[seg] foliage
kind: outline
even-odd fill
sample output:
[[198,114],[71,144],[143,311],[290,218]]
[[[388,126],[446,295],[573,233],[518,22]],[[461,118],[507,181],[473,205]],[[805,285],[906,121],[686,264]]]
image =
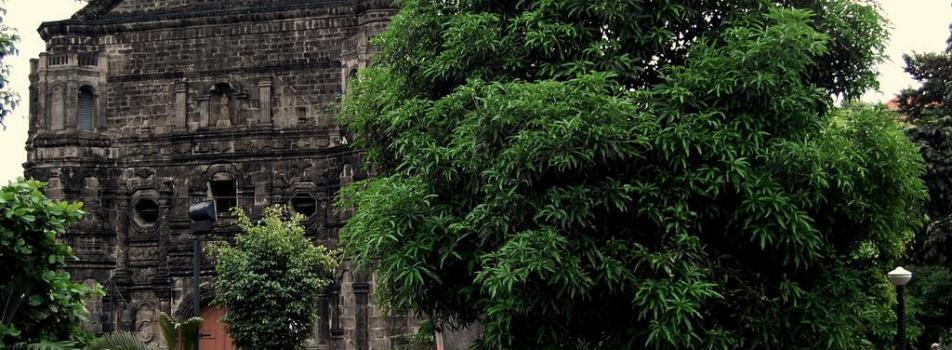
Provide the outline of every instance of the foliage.
[[952,168],[948,164],[948,160],[952,158],[952,40],[945,52],[935,53],[919,53],[903,56],[906,63],[905,71],[921,84],[920,88],[903,90],[897,97],[900,112],[914,125],[908,131],[908,135],[918,146],[927,166],[924,178],[930,193],[930,201],[927,207],[929,216],[937,220],[931,225],[929,234],[922,237],[924,246],[919,251],[920,255],[939,254],[919,257],[940,263],[952,262],[946,255],[948,244],[952,244],[952,240],[947,237],[950,233],[948,224],[942,222],[947,216],[952,215]]
[[906,287],[911,303],[911,308],[915,309],[916,317],[923,327],[922,336],[917,343],[910,347],[914,349],[928,349],[932,343],[940,342],[952,348],[952,325],[948,320],[948,315],[952,315],[952,296],[949,292],[952,287],[952,270],[944,266],[913,266],[912,270],[915,274],[913,282]]
[[7,56],[16,55],[17,53],[16,45],[19,41],[19,36],[14,29],[2,23],[3,17],[8,14],[4,5],[6,1],[0,1],[0,125],[5,127],[4,122],[5,117],[9,116],[19,101],[19,95],[10,89],[9,82],[10,66],[2,63]]
[[906,88],[897,96],[899,110],[905,115],[919,122],[937,117],[948,116],[952,115],[952,105],[946,102],[952,100],[952,53],[952,44],[945,52],[915,53],[911,55],[904,55],[903,58],[906,65],[905,71],[921,84],[918,88]]
[[[925,180],[930,192],[930,201],[927,208],[931,217],[941,220],[952,213],[952,168],[945,164],[952,156],[952,100],[952,41],[945,52],[931,53],[915,53],[911,55],[904,55],[905,69],[922,86],[903,90],[897,97],[899,111],[915,125],[908,131],[909,136],[918,145],[927,164]],[[948,232],[941,230],[929,230],[933,233],[922,238],[935,241],[939,240],[944,241]],[[943,251],[934,247],[924,246],[924,250]],[[938,260],[946,260],[945,256],[938,256]]]
[[195,341],[198,337],[203,320],[201,317],[193,317],[183,321],[176,320],[163,312],[159,318],[159,325],[169,350],[189,350],[193,349],[195,345]]
[[905,54],[906,71],[922,86],[904,90],[898,95],[899,108],[904,118],[913,125],[906,133],[916,143],[926,163],[926,172],[923,178],[929,191],[930,200],[927,206],[928,214],[933,220],[925,231],[919,235],[912,254],[915,276],[909,287],[910,301],[917,311],[917,320],[923,325],[923,335],[915,346],[919,348],[929,348],[930,343],[942,340],[952,348],[952,324],[947,317],[952,314],[952,299],[947,292],[952,284],[952,211],[952,167],[948,164],[952,156],[952,37],[950,37],[949,46],[944,52]]
[[336,267],[335,253],[322,246],[316,246],[304,235],[303,216],[297,214],[287,217],[286,208],[282,206],[265,208],[263,218],[256,224],[240,209],[235,211],[239,225],[243,232],[238,235],[233,245],[226,244],[213,246],[211,252],[217,260],[216,300],[226,311],[223,321],[235,345],[240,348],[253,349],[298,349],[310,333],[315,317],[319,294],[330,282],[331,273]]
[[433,334],[416,334],[406,339],[406,343],[402,345],[396,347],[397,350],[431,350],[436,348],[436,345]]
[[58,341],[85,337],[85,333],[79,328],[79,321],[85,317],[84,298],[104,295],[98,286],[91,289],[81,284],[72,282],[68,273],[63,271],[69,259],[74,258],[70,247],[61,241],[69,225],[78,222],[84,215],[80,203],[70,203],[51,200],[40,191],[44,183],[20,179],[0,189],[0,295],[3,307],[0,314],[0,348],[13,343],[34,343],[44,341]]
[[387,31],[377,41],[381,49],[376,67],[365,70],[348,93],[340,115],[381,176],[348,186],[337,205],[357,208],[341,233],[342,244],[360,266],[377,266],[376,297],[394,311],[413,311],[442,323],[480,321],[486,329],[481,346],[500,349],[652,348],[864,349],[892,341],[894,294],[884,277],[923,221],[922,159],[884,110],[863,106],[833,109],[833,93],[852,98],[874,84],[872,68],[882,55],[883,23],[872,4],[847,0],[777,1],[439,1],[405,0]]
[[[117,332],[101,336],[93,341],[84,349],[89,350],[147,350],[150,348],[137,338],[136,335],[130,332]],[[170,338],[166,338],[167,341]]]
[[431,350],[436,348],[435,331],[431,322],[424,320],[421,324],[416,334],[412,334],[399,337],[393,337],[391,341],[395,344],[401,344],[394,347],[398,350]]
[[68,341],[41,341],[34,343],[18,343],[13,345],[10,349],[13,350],[74,350],[80,348],[76,342]]

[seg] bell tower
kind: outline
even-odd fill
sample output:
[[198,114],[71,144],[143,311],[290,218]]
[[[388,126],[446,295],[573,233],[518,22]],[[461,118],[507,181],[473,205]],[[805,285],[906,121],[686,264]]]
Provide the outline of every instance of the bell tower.
[[[82,222],[71,228],[65,238],[80,259],[74,268],[84,269],[89,273],[82,277],[83,282],[108,281],[113,280],[118,260],[114,248],[117,236],[108,224],[108,219],[115,211],[109,199],[114,193],[112,184],[114,175],[109,164],[114,163],[110,156],[110,139],[105,134],[108,127],[104,100],[107,77],[107,62],[102,56],[102,47],[95,36],[66,35],[63,27],[51,26],[41,29],[41,35],[47,43],[47,51],[31,60],[30,89],[30,129],[27,143],[28,157],[26,176],[47,181],[46,195],[54,199],[84,202],[84,210],[87,214]],[[106,316],[112,312],[110,302],[88,302],[92,314],[86,328],[93,333],[107,332],[115,329],[114,319]]]

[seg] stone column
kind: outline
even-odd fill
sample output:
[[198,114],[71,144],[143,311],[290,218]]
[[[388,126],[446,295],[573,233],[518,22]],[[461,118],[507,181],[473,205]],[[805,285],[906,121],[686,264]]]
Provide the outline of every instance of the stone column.
[[198,97],[200,114],[198,126],[200,128],[207,128],[209,125],[209,116],[210,100],[210,96],[204,96]]
[[319,318],[317,326],[318,328],[318,344],[330,344],[330,328],[331,324],[330,319],[331,314],[330,305],[330,297],[329,290],[326,289],[319,297],[319,307],[318,312]]
[[[65,100],[65,128],[69,130],[73,130],[77,128],[77,122],[78,94],[79,86],[77,81],[71,81],[66,83]],[[73,60],[73,55],[71,55],[69,59]]]
[[49,129],[50,125],[48,116],[47,101],[47,86],[45,78],[48,62],[48,53],[41,53],[38,59],[31,60],[31,93],[36,95],[30,95],[31,103],[35,103],[31,111],[36,114],[32,117],[37,123],[32,127],[33,131]]
[[66,90],[65,86],[62,84],[53,85],[45,99],[47,108],[43,108],[43,114],[47,116],[50,130],[61,130],[65,128],[65,112]]
[[329,314],[330,322],[330,330],[331,342],[330,350],[342,350],[346,349],[345,334],[341,321],[341,307],[340,284],[334,283],[329,288],[329,306],[330,310]]
[[174,90],[175,92],[175,107],[174,130],[179,131],[187,129],[187,84],[185,81],[175,82]]
[[[160,215],[158,220],[155,224],[157,237],[159,241],[159,257],[168,257],[170,254],[170,224],[171,208],[174,201],[174,193],[170,179],[162,186],[157,200],[159,205],[159,211]],[[160,258],[157,270],[152,281],[152,287],[158,299],[163,301],[170,302],[172,296],[171,289],[170,269],[167,258],[163,263]]]
[[368,331],[369,327],[368,318],[368,296],[370,289],[370,284],[366,282],[354,282],[352,285],[356,305],[355,320],[354,341],[356,350],[368,350],[369,346]]
[[105,130],[108,126],[108,122],[106,110],[107,105],[104,96],[107,96],[102,90],[106,86],[103,84],[97,84],[94,90],[94,127],[96,129]]
[[116,306],[115,311],[117,315],[116,319],[116,323],[117,330],[126,331],[133,331],[133,326],[132,311],[128,302],[131,300],[130,290],[132,282],[132,275],[129,268],[128,259],[129,240],[128,233],[130,225],[131,198],[128,193],[128,189],[123,186],[123,191],[115,197],[116,218],[114,222],[116,223],[115,230],[116,235],[115,258],[116,264],[113,276],[113,283],[114,289],[110,291],[112,297],[121,301]]
[[259,86],[259,107],[258,124],[263,125],[269,125],[272,121],[272,111],[271,107],[272,91],[272,82],[269,78],[268,80],[259,81],[258,88]]

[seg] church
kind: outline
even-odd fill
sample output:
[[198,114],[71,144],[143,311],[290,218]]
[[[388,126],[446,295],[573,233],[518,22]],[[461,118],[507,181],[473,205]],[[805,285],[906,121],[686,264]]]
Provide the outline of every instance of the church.
[[[334,211],[333,200],[341,186],[371,175],[361,163],[361,153],[347,145],[352,136],[335,123],[335,111],[350,78],[370,63],[375,51],[369,40],[384,30],[396,9],[390,0],[94,0],[68,20],[43,23],[39,29],[47,49],[31,62],[29,108],[30,122],[26,176],[48,182],[47,195],[55,199],[83,202],[87,216],[65,236],[78,258],[68,271],[76,281],[102,284],[107,296],[86,302],[92,315],[84,327],[96,334],[128,330],[153,347],[165,347],[155,326],[160,311],[179,317],[193,316],[192,301],[200,297],[205,325],[201,342],[203,350],[234,349],[219,321],[223,311],[212,305],[214,269],[206,255],[201,261],[201,295],[192,294],[192,234],[186,208],[199,201],[214,200],[218,211],[216,226],[204,242],[227,240],[238,232],[229,209],[237,206],[254,216],[270,205],[283,204],[306,217],[307,234],[316,242],[336,248],[338,232],[349,213]],[[418,327],[412,317],[384,314],[370,298],[374,286],[372,273],[352,271],[344,264],[316,306],[318,317],[307,349],[348,350],[393,349]]]

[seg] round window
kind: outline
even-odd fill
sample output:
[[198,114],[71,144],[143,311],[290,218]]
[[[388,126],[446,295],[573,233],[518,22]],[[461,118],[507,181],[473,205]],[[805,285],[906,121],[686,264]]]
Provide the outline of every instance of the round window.
[[134,208],[135,217],[137,222],[143,225],[150,225],[156,223],[159,218],[159,207],[155,200],[147,198],[143,198],[138,200],[135,205]]
[[311,195],[304,193],[298,193],[293,196],[290,201],[290,206],[292,210],[296,213],[303,214],[306,218],[312,215],[317,211],[316,204],[316,200]]

